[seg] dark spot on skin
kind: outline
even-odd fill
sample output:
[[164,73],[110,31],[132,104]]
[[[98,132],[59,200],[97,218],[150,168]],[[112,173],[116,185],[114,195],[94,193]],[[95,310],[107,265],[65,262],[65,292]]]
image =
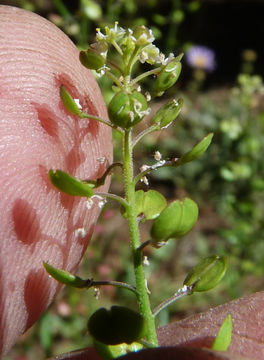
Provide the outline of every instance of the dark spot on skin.
[[49,177],[48,173],[49,169],[48,169],[44,166],[43,165],[39,165],[38,167],[39,169],[39,173],[41,178],[43,182],[44,188],[47,194],[48,193],[53,189],[54,191],[55,187],[52,184]]
[[14,282],[10,282],[8,285],[8,289],[10,293],[13,293],[15,290],[15,283]]
[[41,235],[40,228],[39,218],[37,214],[35,209],[25,200],[21,199],[17,199],[14,204],[12,211],[12,215],[14,227],[15,232],[19,241],[26,245],[30,245],[35,243],[40,240]]
[[32,103],[32,104],[35,108],[37,112],[38,118],[42,127],[46,132],[49,135],[57,140],[59,139],[58,128],[58,124],[60,120],[54,113],[50,108],[48,105],[44,104],[41,105],[36,103]]
[[28,315],[27,323],[25,330],[31,326],[41,315],[44,311],[48,305],[49,296],[50,288],[50,284],[49,279],[44,269],[38,270],[32,270],[27,277],[25,282],[24,293],[24,299]]

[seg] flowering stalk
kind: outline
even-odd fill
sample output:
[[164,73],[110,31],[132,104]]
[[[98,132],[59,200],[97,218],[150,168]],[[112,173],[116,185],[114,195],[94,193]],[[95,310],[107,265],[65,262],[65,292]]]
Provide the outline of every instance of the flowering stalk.
[[138,226],[138,222],[136,210],[135,192],[135,188],[133,180],[133,157],[132,153],[131,130],[127,130],[123,140],[124,180],[126,198],[128,205],[127,217],[129,228],[133,257],[136,285],[138,293],[137,297],[140,311],[145,319],[148,331],[146,335],[147,340],[154,345],[158,345],[154,317],[151,310],[148,292],[147,293],[146,283],[142,259],[142,252],[138,250],[140,244],[140,235]]
[[[149,92],[143,94],[139,82],[149,76],[155,75],[154,95],[159,96],[175,84],[180,74],[182,54],[176,57],[171,53],[167,59],[153,43],[154,39],[151,31],[142,25],[126,31],[117,24],[112,28],[106,27],[104,33],[97,29],[96,43],[87,50],[80,53],[80,61],[85,67],[95,70],[100,76],[105,75],[113,80],[115,93],[108,106],[108,114],[110,121],[99,118],[83,112],[78,99],[73,99],[62,85],[60,92],[61,98],[67,110],[74,115],[99,121],[118,131],[122,137],[122,163],[113,163],[98,180],[80,180],[60,170],[50,170],[49,175],[52,182],[59,190],[73,196],[83,196],[87,198],[87,207],[92,206],[94,197],[99,199],[98,206],[102,207],[107,199],[116,200],[121,206],[121,213],[126,218],[128,223],[136,286],[114,281],[97,281],[89,280],[88,287],[95,285],[99,286],[110,285],[124,288],[134,292],[138,300],[139,314],[125,307],[114,306],[109,310],[101,308],[92,315],[88,323],[89,332],[93,336],[96,348],[101,355],[106,349],[111,352],[111,346],[124,343],[150,347],[158,347],[158,342],[155,323],[155,317],[160,311],[180,298],[195,291],[204,291],[216,285],[222,277],[226,268],[226,261],[221,257],[211,257],[195,268],[186,279],[186,285],[169,299],[164,301],[152,312],[144,269],[143,249],[147,246],[160,247],[173,238],[180,238],[194,227],[198,217],[198,207],[192,199],[177,200],[168,205],[163,195],[154,190],[136,190],[137,182],[142,181],[148,186],[147,175],[152,171],[166,166],[177,167],[194,160],[203,154],[210,144],[213,134],[209,134],[190,150],[179,158],[175,157],[169,160],[163,160],[160,152],[156,151],[154,158],[156,162],[154,165],[142,165],[139,173],[134,175],[133,162],[133,149],[143,137],[152,132],[167,128],[179,115],[183,103],[182,99],[173,99],[159,109],[153,117],[150,125],[137,136],[133,136],[135,127],[150,111],[148,104],[151,98]],[[96,192],[96,188],[104,184],[106,177],[117,167],[121,167],[123,174],[124,197],[113,194]],[[87,281],[69,273],[46,264],[45,268],[53,277],[62,283],[80,288],[87,287]],[[148,220],[154,220],[150,233],[151,240],[140,241],[139,222]],[[137,61],[157,66],[133,78],[133,66]],[[108,49],[111,45],[115,49],[120,59],[120,63],[116,64],[116,59],[108,58]],[[111,358],[119,356],[121,353],[112,354]]]

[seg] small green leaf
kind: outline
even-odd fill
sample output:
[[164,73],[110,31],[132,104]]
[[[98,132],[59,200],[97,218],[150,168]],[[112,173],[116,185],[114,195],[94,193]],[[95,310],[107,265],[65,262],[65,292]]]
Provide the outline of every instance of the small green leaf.
[[61,191],[69,195],[76,196],[90,197],[94,194],[93,189],[94,185],[79,180],[65,172],[60,170],[50,170],[49,172],[49,176],[51,181],[53,185]]
[[198,208],[195,202],[189,198],[185,198],[184,201],[177,200],[172,202],[166,209],[162,211],[160,215],[156,220],[153,225],[151,229],[151,236],[154,242],[161,241],[165,241],[171,238],[180,237],[184,235],[192,229],[198,218]]
[[227,351],[228,348],[231,342],[232,334],[232,318],[230,314],[225,318],[225,319],[222,324],[216,337],[212,345],[212,349],[218,351]]
[[169,102],[160,108],[157,112],[152,119],[152,123],[153,125],[157,124],[159,128],[160,129],[164,128],[168,126],[176,119],[180,112],[183,104],[183,99],[178,99],[180,100],[173,100]]
[[70,113],[74,115],[81,116],[82,114],[82,113],[76,102],[74,100],[63,85],[61,85],[60,90],[60,96],[65,107]]
[[119,344],[124,343],[130,344],[140,339],[144,336],[146,332],[146,328],[144,319],[142,315],[126,307],[120,306],[112,306],[109,310],[102,308],[98,309],[90,318],[88,322],[88,330],[95,340],[108,345],[115,345]]
[[70,286],[78,288],[82,288],[87,286],[87,281],[82,279],[81,278],[61,269],[58,269],[45,262],[43,262],[43,264],[47,272],[55,279],[61,283]]
[[192,161],[196,159],[202,155],[207,149],[209,146],[211,142],[213,137],[213,133],[210,133],[202,139],[198,144],[193,147],[193,149],[186,153],[177,161],[176,166],[178,166]]
[[201,263],[194,267],[187,276],[184,281],[184,285],[190,286],[194,285],[193,290],[195,292],[201,292],[209,290],[215,287],[221,280],[225,274],[227,267],[227,257],[223,256],[214,255],[204,259]]

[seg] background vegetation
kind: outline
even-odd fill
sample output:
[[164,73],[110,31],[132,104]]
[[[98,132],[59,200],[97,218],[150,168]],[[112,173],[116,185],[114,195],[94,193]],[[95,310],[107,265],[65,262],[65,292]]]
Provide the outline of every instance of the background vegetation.
[[[85,48],[93,41],[95,28],[113,24],[118,19],[121,26],[133,27],[138,24],[144,24],[152,28],[159,47],[165,54],[186,52],[199,43],[212,49],[216,57],[214,71],[209,72],[183,60],[184,65],[180,82],[170,95],[184,98],[184,109],[176,124],[163,133],[147,137],[135,156],[136,167],[151,163],[154,152],[159,149],[164,158],[181,155],[208,133],[214,131],[214,142],[202,158],[182,168],[173,170],[164,168],[150,177],[150,184],[170,199],[187,195],[197,201],[200,207],[199,221],[192,232],[176,244],[170,243],[159,251],[149,250],[150,265],[146,270],[149,274],[149,288],[153,289],[154,305],[173,293],[180,287],[186,274],[200,259],[213,253],[227,254],[229,258],[229,269],[221,285],[209,293],[194,295],[183,300],[162,313],[159,319],[161,325],[254,291],[263,290],[264,252],[263,202],[264,198],[263,160],[264,134],[264,108],[263,104],[264,88],[262,77],[263,70],[260,47],[257,41],[264,30],[263,25],[259,26],[257,13],[262,5],[254,1],[235,1],[163,0],[132,0],[106,1],[84,0],[77,1],[47,0],[0,1],[0,3],[22,7],[38,13],[52,21],[71,37],[80,49]],[[66,288],[62,291],[52,306],[35,326],[24,335],[5,360],[24,360],[39,359],[89,345],[89,338],[86,333],[86,320],[98,305],[93,293]],[[131,266],[126,225],[118,211],[107,203],[79,271],[82,276],[129,281],[133,275]],[[108,287],[101,291],[100,305],[123,304],[134,306],[129,293]],[[112,91],[108,84],[98,79],[107,102]],[[259,32],[254,34],[254,26],[247,26],[248,33],[245,38],[245,19],[250,20],[251,15]],[[118,173],[113,179],[113,188],[118,191]],[[152,103],[153,112],[166,100],[161,99],[159,103]],[[143,238],[147,236],[147,225],[142,230]],[[119,139],[115,136],[114,140],[117,144]]]

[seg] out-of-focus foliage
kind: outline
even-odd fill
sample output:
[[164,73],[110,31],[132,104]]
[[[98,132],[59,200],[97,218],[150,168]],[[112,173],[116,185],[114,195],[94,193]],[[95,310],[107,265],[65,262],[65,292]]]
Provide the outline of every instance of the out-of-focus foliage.
[[[182,115],[184,119],[179,126],[175,126],[170,136],[159,137],[159,150],[165,159],[175,153],[179,156],[190,148],[195,142],[209,131],[215,132],[213,142],[206,156],[195,162],[176,171],[172,178],[165,168],[155,174],[153,180],[157,182],[167,182],[171,187],[186,192],[196,199],[200,204],[204,203],[204,211],[211,209],[211,215],[212,227],[208,226],[207,231],[218,233],[219,238],[215,245],[217,253],[227,253],[233,260],[230,267],[234,273],[228,278],[232,283],[230,290],[232,296],[241,295],[243,284],[238,282],[238,278],[246,274],[259,275],[263,273],[264,267],[263,251],[264,245],[264,233],[263,220],[264,208],[263,204],[264,196],[264,164],[263,160],[264,142],[264,108],[263,104],[264,86],[261,77],[242,74],[238,77],[237,86],[230,89],[219,89],[206,93],[199,93],[183,96],[185,107]],[[148,153],[156,150],[157,146],[155,137],[149,137],[145,144]],[[216,227],[212,224],[217,216],[220,221]],[[210,216],[206,223],[210,225]]]

